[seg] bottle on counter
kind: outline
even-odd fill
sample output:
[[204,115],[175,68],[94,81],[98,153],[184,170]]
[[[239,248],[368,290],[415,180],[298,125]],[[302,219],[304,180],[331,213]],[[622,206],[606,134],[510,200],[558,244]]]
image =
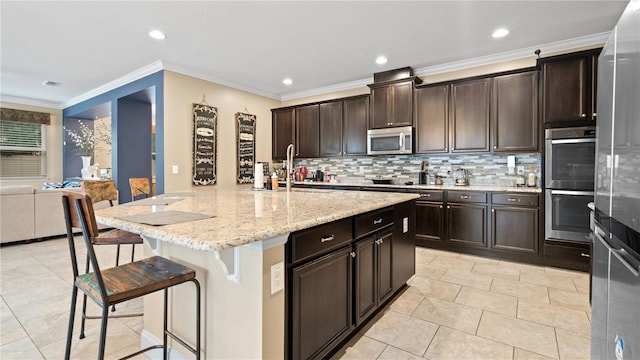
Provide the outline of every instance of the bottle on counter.
[[535,187],[536,185],[536,174],[533,168],[530,168],[529,171],[527,179],[527,186],[530,187]]
[[276,173],[274,172],[271,177],[271,186],[272,190],[278,190],[279,185],[278,181],[278,177]]

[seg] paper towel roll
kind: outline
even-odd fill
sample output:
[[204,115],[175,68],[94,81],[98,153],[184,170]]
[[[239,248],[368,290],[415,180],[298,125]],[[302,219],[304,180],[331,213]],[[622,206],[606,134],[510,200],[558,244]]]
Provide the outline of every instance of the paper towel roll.
[[263,164],[261,163],[257,163],[255,164],[254,177],[254,188],[258,189],[262,189],[264,186],[264,181]]

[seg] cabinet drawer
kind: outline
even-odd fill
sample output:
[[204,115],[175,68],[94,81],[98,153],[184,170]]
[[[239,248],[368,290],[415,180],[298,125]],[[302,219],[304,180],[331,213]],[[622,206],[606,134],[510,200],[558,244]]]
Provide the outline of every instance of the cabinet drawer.
[[369,213],[357,216],[355,220],[355,228],[356,238],[360,238],[360,237],[382,228],[393,223],[393,209],[385,209],[383,210]]
[[409,192],[421,194],[420,195],[420,199],[416,199],[419,201],[443,201],[444,197],[444,192],[440,190],[413,190]]
[[492,194],[492,204],[508,205],[531,206],[533,207],[538,206],[538,195],[530,194],[496,193]]
[[314,228],[293,233],[291,237],[292,247],[292,262],[295,263],[301,260],[305,260],[338,248],[350,242],[353,238],[353,227],[352,218],[347,218],[323,225]]
[[487,203],[487,193],[483,192],[458,191],[457,191],[448,191],[447,196],[447,202],[474,203]]

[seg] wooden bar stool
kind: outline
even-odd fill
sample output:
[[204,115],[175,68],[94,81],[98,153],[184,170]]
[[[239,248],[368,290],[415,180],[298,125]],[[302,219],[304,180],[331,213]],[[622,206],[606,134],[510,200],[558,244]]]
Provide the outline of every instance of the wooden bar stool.
[[[143,240],[139,235],[121,230],[114,230],[102,234],[93,240],[94,245],[116,245],[116,261],[114,265],[119,266],[120,248],[121,244],[132,244],[131,259],[133,263],[135,254],[135,244],[143,244]],[[99,181],[81,181],[81,188],[83,192],[90,196],[94,204],[104,201],[108,201],[111,207],[114,205],[114,201],[118,201],[118,192],[114,180],[101,180]]]
[[131,192],[132,197],[132,201],[135,201],[137,196],[142,196],[143,194],[145,198],[151,197],[151,189],[150,182],[148,178],[130,178],[129,181]]
[[[169,336],[189,350],[199,359],[201,355],[201,310],[200,285],[195,276],[195,270],[173,261],[157,256],[102,270],[99,265],[93,246],[92,238],[96,236],[97,228],[90,225],[96,223],[91,197],[83,193],[64,191],[62,199],[67,229],[78,227],[82,229],[84,243],[93,271],[79,274],[75,244],[72,233],[68,232],[68,240],[74,278],[65,353],[65,360],[70,358],[77,295],[79,290],[102,307],[98,359],[104,359],[109,306],[137,298],[164,289],[163,344],[150,346],[122,358],[126,359],[153,349],[163,349],[163,358],[167,360],[168,354],[167,341]],[[168,330],[168,288],[191,281],[196,287],[196,343],[194,348]]]

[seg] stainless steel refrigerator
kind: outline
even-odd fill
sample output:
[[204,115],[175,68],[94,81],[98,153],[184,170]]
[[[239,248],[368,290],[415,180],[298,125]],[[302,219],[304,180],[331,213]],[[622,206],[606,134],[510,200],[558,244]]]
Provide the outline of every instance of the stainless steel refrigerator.
[[640,359],[640,110],[640,0],[631,0],[598,58],[597,124],[595,204],[592,268],[592,303],[591,359]]

